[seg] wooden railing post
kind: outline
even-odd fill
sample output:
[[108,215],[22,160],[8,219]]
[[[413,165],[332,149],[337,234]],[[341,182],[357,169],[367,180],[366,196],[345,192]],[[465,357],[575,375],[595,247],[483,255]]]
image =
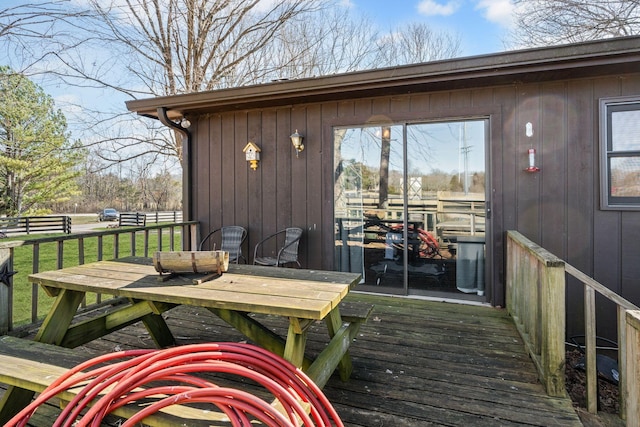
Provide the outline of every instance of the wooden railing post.
[[[10,330],[11,305],[10,286],[0,282],[0,334],[5,334]],[[0,248],[0,267],[6,263],[10,269],[11,267],[11,249],[3,247],[4,248]]]
[[550,396],[566,396],[564,371],[565,363],[565,263],[561,260],[515,231],[507,231],[507,272],[506,294],[507,309],[520,333],[531,357],[535,364],[541,381]]
[[541,347],[541,362],[546,380],[546,391],[551,396],[566,396],[565,379],[565,304],[565,275],[564,264],[548,262],[543,267],[543,274],[541,280],[542,287],[541,292],[541,326],[542,332]]
[[588,286],[584,288],[585,345],[586,391],[586,406],[588,411],[593,414],[597,413],[598,401],[597,388],[596,343],[596,294],[594,289]]
[[627,364],[627,359],[628,355],[626,351],[627,345],[627,338],[626,317],[627,309],[621,306],[617,306],[617,313],[618,345],[618,353],[619,375],[619,385],[618,385],[620,393],[619,400],[619,415],[622,420],[627,420],[627,401],[626,394],[628,378],[626,374]]
[[640,310],[629,310],[626,314],[626,352],[627,350],[626,371],[627,383],[625,399],[627,403],[626,420],[626,425],[631,427],[640,425],[640,323]]

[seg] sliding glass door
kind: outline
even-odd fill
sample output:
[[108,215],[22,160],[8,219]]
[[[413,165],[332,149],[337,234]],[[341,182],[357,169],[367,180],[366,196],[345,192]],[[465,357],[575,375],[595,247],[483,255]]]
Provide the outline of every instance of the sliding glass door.
[[[417,123],[341,128],[334,129],[335,159],[335,265],[339,271],[359,272],[364,276],[360,289],[397,294],[417,294],[452,293],[461,295],[483,295],[479,287],[484,285],[485,186],[485,119],[429,123]],[[459,246],[464,254],[464,268],[459,256]],[[473,258],[473,266],[467,266],[467,257]],[[465,273],[470,279],[461,278],[460,273]]]

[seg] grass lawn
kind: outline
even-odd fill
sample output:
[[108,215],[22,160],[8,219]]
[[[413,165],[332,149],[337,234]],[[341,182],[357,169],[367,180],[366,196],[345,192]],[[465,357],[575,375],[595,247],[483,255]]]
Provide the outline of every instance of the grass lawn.
[[[34,272],[33,259],[33,245],[30,244],[14,248],[14,263],[13,270],[18,272],[13,276],[13,326],[17,327],[32,322],[32,302],[37,292],[37,317],[42,320],[55,300],[47,295],[44,291],[28,282],[27,276]],[[57,260],[58,246],[56,242],[40,244],[38,271],[48,271],[57,269]],[[63,249],[63,263],[64,267],[80,265],[79,247],[78,240],[69,240],[64,242]],[[98,261],[98,237],[84,238],[84,263]],[[115,235],[107,235],[102,238],[102,252],[104,260],[115,259],[114,252]],[[131,255],[131,233],[124,233],[119,236],[119,257]],[[136,255],[144,255],[144,233],[136,233]],[[157,232],[152,231],[149,237],[149,255],[153,254],[158,248]],[[164,252],[170,250],[170,242],[168,231],[163,234],[162,244]],[[96,301],[96,295],[87,295],[87,305]],[[180,231],[176,229],[176,247],[180,246]],[[20,240],[26,240],[26,236],[3,239],[3,241]],[[44,234],[37,237],[54,237],[62,234]],[[34,236],[28,236],[30,240]]]

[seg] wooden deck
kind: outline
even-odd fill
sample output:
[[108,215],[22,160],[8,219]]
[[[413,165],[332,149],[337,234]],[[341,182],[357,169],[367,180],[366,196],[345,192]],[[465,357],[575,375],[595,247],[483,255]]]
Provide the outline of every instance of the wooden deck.
[[[572,408],[570,400],[547,397],[537,379],[533,364],[524,351],[523,344],[506,312],[494,308],[359,294],[351,294],[348,299],[370,302],[376,305],[369,322],[361,328],[358,339],[351,347],[354,371],[349,382],[342,382],[335,374],[323,389],[347,426],[377,427],[428,426],[582,426],[581,422]],[[206,310],[178,307],[165,314],[168,323],[181,344],[209,341],[238,341],[243,339],[238,333]],[[145,328],[137,324],[77,349],[93,355],[126,348],[154,348]],[[311,353],[316,351],[327,338],[324,323],[317,323],[312,329],[307,347]],[[51,424],[55,409],[51,407],[32,419],[32,426],[46,426]],[[264,319],[280,334],[286,334],[286,324],[276,317]]]

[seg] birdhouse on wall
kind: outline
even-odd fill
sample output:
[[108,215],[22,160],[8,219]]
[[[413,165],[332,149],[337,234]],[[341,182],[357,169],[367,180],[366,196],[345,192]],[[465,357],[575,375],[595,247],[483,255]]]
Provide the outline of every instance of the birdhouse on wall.
[[257,145],[252,142],[248,142],[246,146],[245,146],[243,150],[246,159],[250,164],[251,169],[256,170],[258,166],[260,159],[260,153],[261,149]]

